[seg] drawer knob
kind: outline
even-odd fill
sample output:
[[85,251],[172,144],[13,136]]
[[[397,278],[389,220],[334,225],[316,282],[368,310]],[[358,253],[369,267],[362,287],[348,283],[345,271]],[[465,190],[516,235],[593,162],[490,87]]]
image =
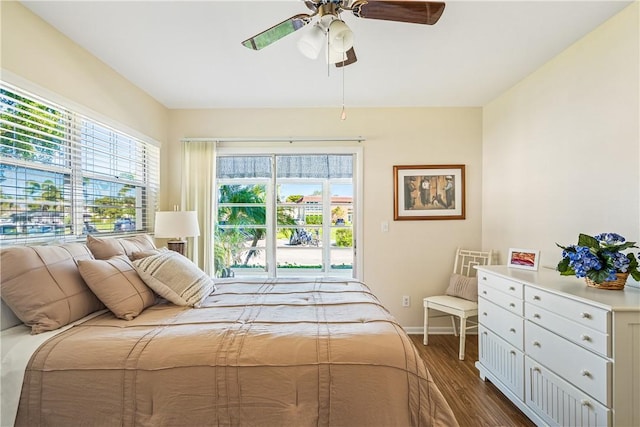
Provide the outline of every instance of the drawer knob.
[[591,402],[585,399],[582,399],[580,403],[581,403],[581,405],[586,407],[590,407],[592,406]]
[[486,281],[487,279],[486,275],[485,277],[484,275],[482,278],[483,281]]
[[510,328],[510,332],[512,333],[516,333],[516,329],[512,328]]
[[536,295],[534,295],[533,298],[533,300],[538,301],[540,301],[541,300],[540,296]]
[[592,341],[591,337],[585,334],[583,334],[581,335],[581,339],[582,341],[586,341],[588,342]]
[[485,331],[483,331],[483,335],[487,336],[489,334]]
[[516,352],[513,350],[512,351],[511,349],[510,354],[514,356],[516,355]]
[[592,374],[587,370],[583,370],[580,372],[582,376],[590,378],[592,377]]
[[541,345],[538,341],[533,341],[532,344],[533,346],[538,347],[539,347],[540,349]]
[[487,316],[487,312],[483,312],[483,316]]
[[583,313],[580,313],[581,318],[587,319],[591,319],[592,318],[591,314],[586,312],[581,312]]
[[541,369],[538,367],[535,367],[532,369],[534,372],[541,373]]
[[534,318],[539,319],[541,318],[540,314],[536,313],[533,315]]
[[510,291],[515,291],[516,290],[515,287],[511,286],[509,288]]
[[487,291],[485,290],[484,290],[481,292],[485,295],[487,295]]
[[514,303],[510,303],[509,306],[513,308],[517,307],[516,306]]

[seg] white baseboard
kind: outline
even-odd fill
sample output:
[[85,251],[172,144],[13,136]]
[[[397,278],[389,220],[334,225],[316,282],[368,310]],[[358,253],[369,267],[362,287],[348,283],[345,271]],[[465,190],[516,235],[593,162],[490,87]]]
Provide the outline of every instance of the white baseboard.
[[[453,334],[453,329],[450,325],[446,327],[429,327],[429,334],[440,335],[445,334],[443,335]],[[403,327],[406,333],[410,335],[422,335],[424,330],[422,326],[410,326],[408,327]]]
[[[454,335],[454,332],[452,326],[429,326],[429,335]],[[408,327],[403,327],[406,333],[410,335],[423,335],[423,326],[410,326]],[[477,331],[475,329],[471,331],[467,331],[467,335],[477,335]]]

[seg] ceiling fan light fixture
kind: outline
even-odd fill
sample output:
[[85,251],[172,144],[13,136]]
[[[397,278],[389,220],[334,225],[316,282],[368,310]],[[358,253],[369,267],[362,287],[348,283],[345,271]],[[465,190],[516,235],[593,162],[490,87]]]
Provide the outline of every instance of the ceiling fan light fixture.
[[339,52],[334,50],[330,48],[331,49],[327,49],[326,54],[327,63],[330,64],[334,64],[343,62],[347,60],[347,56],[345,52]]
[[302,54],[311,59],[316,59],[324,46],[325,42],[325,32],[317,23],[307,31],[299,40],[297,44],[299,49]]
[[329,45],[330,49],[339,53],[343,54],[353,47],[354,39],[353,33],[343,20],[336,19],[331,22],[328,29]]

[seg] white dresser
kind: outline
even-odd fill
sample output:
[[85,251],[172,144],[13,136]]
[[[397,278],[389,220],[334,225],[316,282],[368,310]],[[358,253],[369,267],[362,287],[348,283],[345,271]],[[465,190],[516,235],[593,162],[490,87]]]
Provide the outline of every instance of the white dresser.
[[479,360],[476,365],[483,380],[489,380],[538,425],[577,426],[614,426],[625,427],[640,426],[640,290],[627,286],[623,291],[601,290],[588,287],[583,280],[572,277],[563,277],[552,269],[542,269],[537,272],[515,269],[504,266],[478,267]]

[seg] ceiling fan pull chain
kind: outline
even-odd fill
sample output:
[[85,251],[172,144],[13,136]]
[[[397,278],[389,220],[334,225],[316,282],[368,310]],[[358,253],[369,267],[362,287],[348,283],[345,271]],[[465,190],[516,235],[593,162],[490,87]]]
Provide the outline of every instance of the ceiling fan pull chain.
[[330,71],[331,65],[329,59],[330,39],[330,29],[331,28],[327,27],[326,36],[327,43],[326,47],[327,63],[327,77],[330,77]]

